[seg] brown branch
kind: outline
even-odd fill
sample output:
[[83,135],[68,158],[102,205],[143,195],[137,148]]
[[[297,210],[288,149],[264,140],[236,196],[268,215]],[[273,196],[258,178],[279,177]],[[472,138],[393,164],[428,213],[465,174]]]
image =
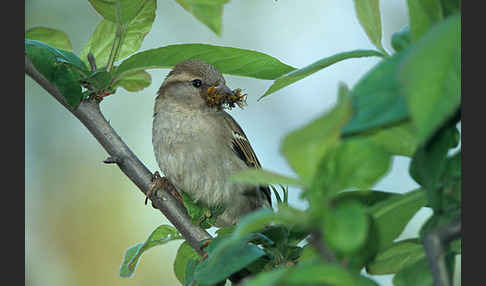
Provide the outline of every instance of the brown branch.
[[[139,160],[118,135],[101,113],[99,103],[95,99],[83,100],[75,110],[69,105],[54,84],[50,82],[36,69],[26,55],[25,57],[25,72],[60,103],[81,121],[107,152],[111,158],[116,158],[116,163],[124,174],[145,194],[146,194],[152,185],[152,172]],[[212,238],[205,230],[197,226],[193,225],[190,218],[178,202],[166,189],[152,192],[151,198],[153,207],[159,209],[179,231],[187,241],[201,256],[205,252],[200,248],[199,241]]]

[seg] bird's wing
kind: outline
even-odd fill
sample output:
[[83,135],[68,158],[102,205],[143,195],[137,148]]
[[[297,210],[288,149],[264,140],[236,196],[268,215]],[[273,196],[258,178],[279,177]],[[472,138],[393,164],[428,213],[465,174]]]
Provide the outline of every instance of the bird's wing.
[[[238,156],[241,159],[245,162],[247,166],[254,168],[261,168],[261,165],[244,132],[237,122],[233,119],[231,115],[223,111],[223,117],[228,125],[233,132],[232,145],[233,150]],[[270,190],[268,186],[261,186],[260,188],[264,193],[270,205],[271,205],[271,194]]]

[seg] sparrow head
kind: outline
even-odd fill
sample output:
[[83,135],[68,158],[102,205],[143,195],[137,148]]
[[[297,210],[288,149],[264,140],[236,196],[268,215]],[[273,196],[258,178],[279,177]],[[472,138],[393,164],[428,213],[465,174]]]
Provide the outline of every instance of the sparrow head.
[[159,91],[159,95],[166,98],[170,98],[179,102],[194,105],[206,104],[209,94],[234,95],[233,91],[226,86],[225,80],[220,72],[212,65],[196,59],[189,59],[176,64],[166,77]]

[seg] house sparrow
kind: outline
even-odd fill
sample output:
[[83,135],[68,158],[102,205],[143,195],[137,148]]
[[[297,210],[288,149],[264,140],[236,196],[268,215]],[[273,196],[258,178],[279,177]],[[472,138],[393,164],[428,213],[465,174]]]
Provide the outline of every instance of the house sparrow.
[[178,190],[186,193],[194,200],[208,207],[222,206],[226,209],[216,220],[215,226],[220,227],[235,225],[241,217],[261,207],[271,207],[271,195],[268,186],[256,186],[230,181],[229,176],[241,170],[249,168],[262,168],[244,132],[235,120],[219,106],[208,104],[208,95],[219,94],[228,95],[228,97],[240,96],[238,90],[233,91],[228,88],[222,75],[214,66],[198,60],[190,59],[178,63],[167,76],[159,90],[155,101],[153,121],[152,141],[157,162],[161,170],[167,178]]

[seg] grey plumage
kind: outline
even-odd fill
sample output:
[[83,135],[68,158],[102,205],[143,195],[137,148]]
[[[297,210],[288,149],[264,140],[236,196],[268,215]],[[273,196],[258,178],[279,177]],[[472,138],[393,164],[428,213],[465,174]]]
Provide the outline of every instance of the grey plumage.
[[[271,207],[270,192],[267,186],[257,187],[230,181],[228,177],[238,171],[248,168],[261,168],[260,164],[246,136],[241,128],[229,114],[222,110],[208,107],[205,100],[208,88],[213,85],[221,92],[230,92],[221,73],[213,66],[197,60],[187,60],[176,65],[163,82],[155,102],[153,124],[153,134],[152,141],[156,158],[161,170],[169,180],[173,184],[181,191],[188,193],[194,199],[208,206],[222,205],[226,209],[216,222],[216,226],[227,226],[237,223],[242,216],[261,207]],[[197,79],[202,83],[200,87],[195,87],[193,81]]]

